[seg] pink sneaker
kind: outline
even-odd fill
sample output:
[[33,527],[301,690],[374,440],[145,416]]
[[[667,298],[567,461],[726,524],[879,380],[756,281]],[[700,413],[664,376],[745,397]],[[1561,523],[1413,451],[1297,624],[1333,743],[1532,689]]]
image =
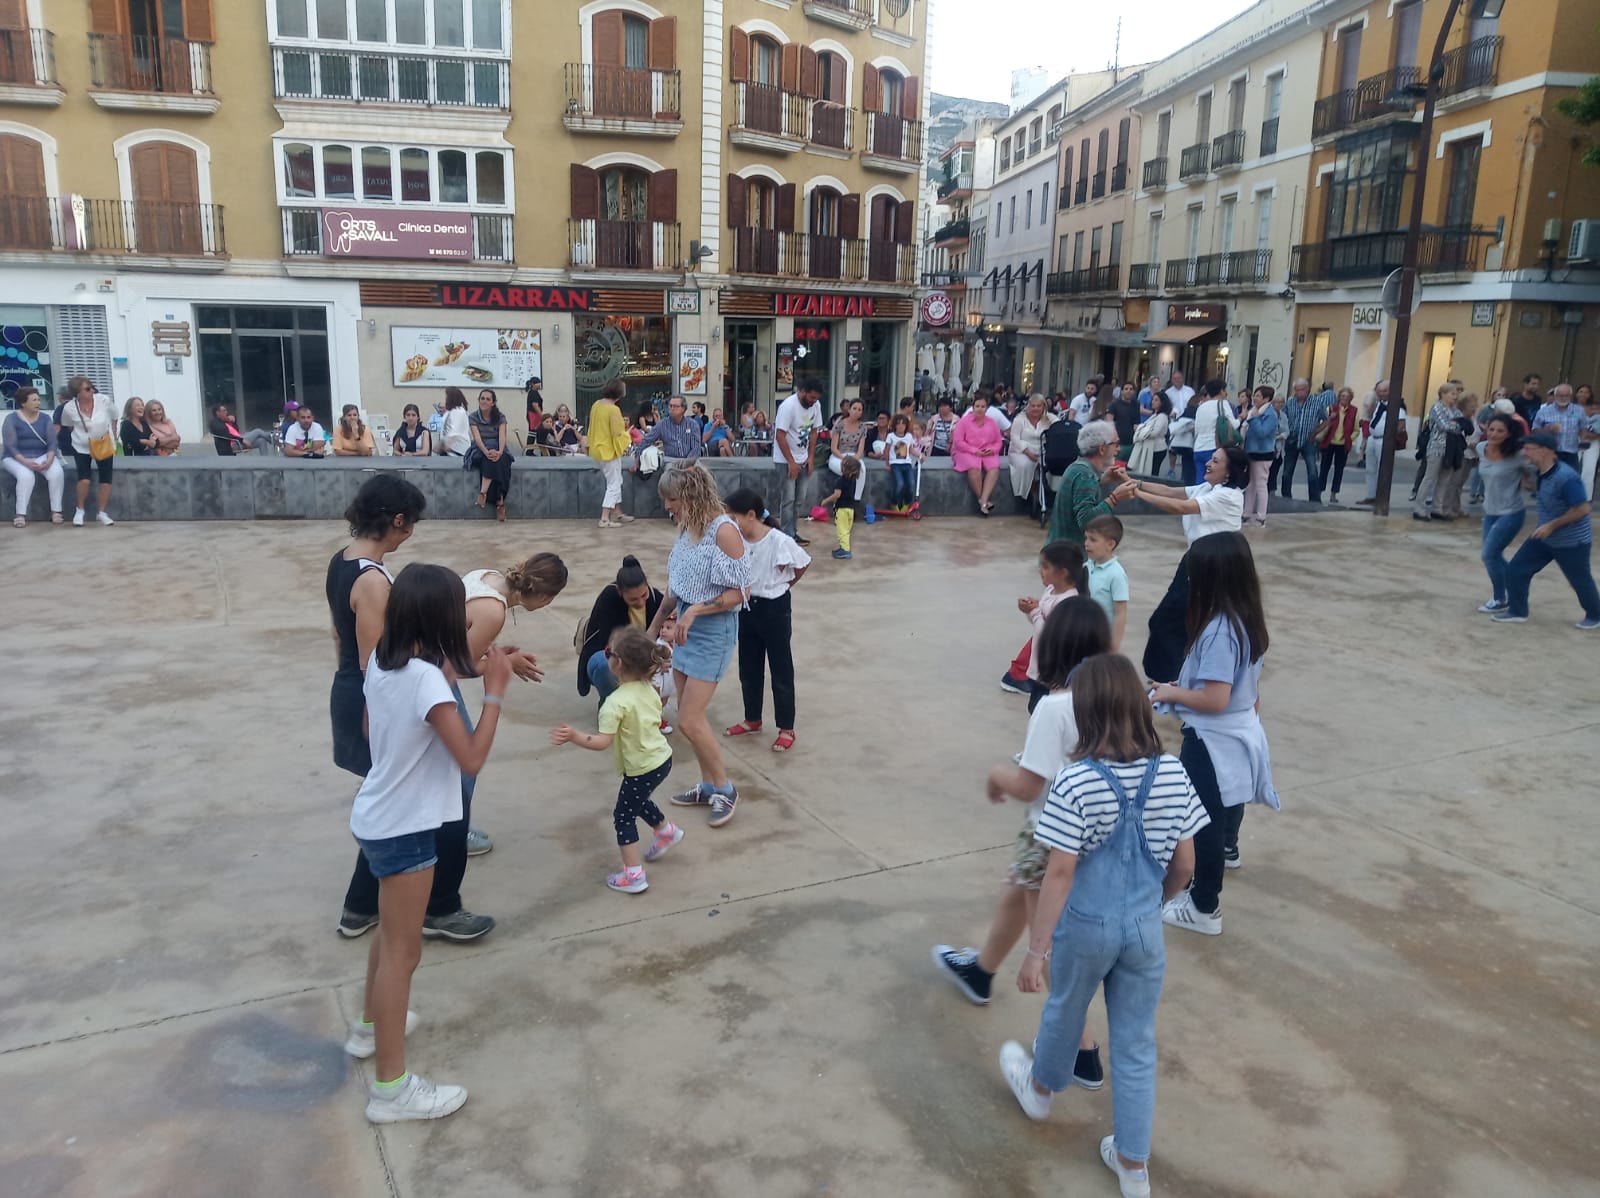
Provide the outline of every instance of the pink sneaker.
[[683,839],[684,833],[681,827],[669,822],[656,832],[652,843],[642,856],[646,863],[656,861]]
[[638,870],[625,870],[616,874],[610,875],[606,878],[606,885],[612,889],[623,893],[634,894],[641,893],[649,887],[643,869]]

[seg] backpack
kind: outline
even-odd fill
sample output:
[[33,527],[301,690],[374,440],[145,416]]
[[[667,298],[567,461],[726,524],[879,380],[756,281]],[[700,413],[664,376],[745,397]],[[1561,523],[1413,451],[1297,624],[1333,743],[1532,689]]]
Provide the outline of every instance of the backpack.
[[1059,420],[1046,429],[1041,438],[1042,458],[1046,473],[1053,476],[1060,475],[1079,457],[1078,434],[1081,426],[1072,421]]

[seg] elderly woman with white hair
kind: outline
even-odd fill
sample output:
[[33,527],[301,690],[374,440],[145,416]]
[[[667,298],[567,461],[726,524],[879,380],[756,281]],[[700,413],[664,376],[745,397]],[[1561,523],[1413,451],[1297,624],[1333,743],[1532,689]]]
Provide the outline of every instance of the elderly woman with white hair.
[[1097,516],[1110,514],[1117,501],[1114,495],[1102,496],[1102,478],[1115,465],[1119,442],[1117,429],[1110,420],[1088,422],[1078,433],[1079,456],[1063,474],[1051,518],[1049,532],[1049,540],[1070,540],[1082,546],[1084,539],[1084,527]]
[[1043,453],[1042,438],[1046,431],[1056,420],[1047,410],[1045,397],[1038,392],[1030,396],[1025,408],[1012,424],[1008,457],[1013,491],[1016,498],[1024,501],[1028,499],[1038,478],[1040,461]]

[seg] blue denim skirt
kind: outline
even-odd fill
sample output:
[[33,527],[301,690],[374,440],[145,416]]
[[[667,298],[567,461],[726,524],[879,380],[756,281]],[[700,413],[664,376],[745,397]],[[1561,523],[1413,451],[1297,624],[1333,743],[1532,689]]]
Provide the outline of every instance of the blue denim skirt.
[[[737,646],[738,624],[738,611],[698,616],[690,626],[685,644],[674,647],[673,668],[687,677],[716,683],[720,681],[732,663]],[[680,604],[679,613],[688,605]]]

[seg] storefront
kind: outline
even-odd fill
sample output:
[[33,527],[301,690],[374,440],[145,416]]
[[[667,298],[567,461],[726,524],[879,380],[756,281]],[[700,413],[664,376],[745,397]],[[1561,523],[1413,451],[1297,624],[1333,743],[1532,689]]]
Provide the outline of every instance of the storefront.
[[[1227,310],[1225,305],[1175,302],[1166,304],[1165,325],[1147,334],[1144,339],[1153,347],[1151,355],[1143,360],[1149,370],[1158,370],[1163,377],[1169,376],[1172,370],[1182,370],[1188,384],[1197,387],[1202,381],[1228,378]],[[1162,305],[1152,304],[1152,317]]]

